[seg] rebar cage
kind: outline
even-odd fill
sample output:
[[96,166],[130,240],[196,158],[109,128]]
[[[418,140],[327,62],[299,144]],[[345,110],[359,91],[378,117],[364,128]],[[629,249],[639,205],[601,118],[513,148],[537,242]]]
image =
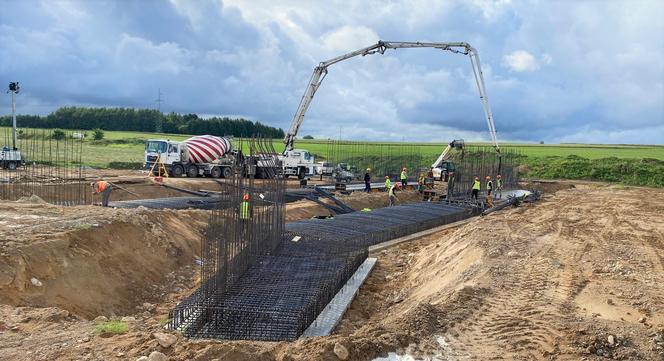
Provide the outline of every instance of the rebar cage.
[[493,147],[485,146],[470,145],[465,147],[463,156],[457,156],[453,158],[456,168],[453,176],[448,183],[448,199],[452,200],[469,199],[475,176],[479,178],[481,184],[480,199],[486,196],[486,176],[490,176],[493,183],[493,189],[495,192],[497,185],[497,176],[501,174],[502,184],[502,188],[505,190],[517,188],[519,180],[519,174],[518,169],[522,156],[516,149],[507,147],[501,149],[500,153],[497,153]]
[[[328,219],[303,220],[285,225],[283,203],[284,181],[274,177],[259,181],[252,178],[242,179],[239,166],[233,178],[227,181],[223,194],[228,199],[210,216],[210,224],[203,245],[200,288],[177,306],[170,314],[169,328],[181,330],[186,336],[198,338],[245,339],[273,341],[293,340],[300,336],[343,286],[367,257],[369,246],[436,226],[453,222],[478,214],[481,209],[473,206],[464,207],[434,202],[424,202],[379,209],[369,212],[355,212]],[[260,139],[251,139],[249,146],[251,155],[274,152],[270,143]],[[242,220],[240,211],[245,193],[252,204],[251,221]]]
[[60,205],[75,205],[90,204],[93,199],[85,182],[85,173],[82,164],[82,158],[84,151],[84,132],[43,129],[22,129],[18,131],[16,144],[14,149],[11,133],[11,128],[2,128],[3,146],[0,152],[0,199],[4,200],[15,201],[25,197],[37,196],[47,202]]

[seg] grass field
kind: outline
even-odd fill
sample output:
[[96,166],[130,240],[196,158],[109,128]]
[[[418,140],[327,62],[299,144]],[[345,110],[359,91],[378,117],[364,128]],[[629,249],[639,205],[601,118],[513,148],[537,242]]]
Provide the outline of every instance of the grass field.
[[[664,145],[612,145],[590,144],[550,144],[546,145],[515,143],[505,143],[500,146],[506,148],[515,148],[523,155],[529,170],[526,176],[548,178],[593,179],[622,182],[628,184],[664,186]],[[100,168],[138,168],[143,162],[145,140],[152,138],[182,141],[189,135],[106,131],[104,139],[96,142],[91,139],[92,132],[88,131],[82,160],[84,165]],[[331,149],[350,156],[367,155],[393,156],[406,152],[418,152],[425,163],[433,162],[445,146],[445,143],[356,142],[343,141],[337,146],[332,146],[330,141],[320,140],[296,140],[296,148],[305,149],[316,155],[319,161],[331,154]],[[277,151],[284,150],[280,139],[275,139],[274,144]],[[0,128],[0,132],[7,134],[8,128]],[[472,143],[486,145],[487,143]],[[658,160],[653,162],[647,159]]]

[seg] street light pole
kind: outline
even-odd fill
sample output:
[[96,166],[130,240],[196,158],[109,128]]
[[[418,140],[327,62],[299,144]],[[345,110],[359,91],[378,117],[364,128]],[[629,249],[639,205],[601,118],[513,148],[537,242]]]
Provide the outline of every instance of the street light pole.
[[16,133],[17,126],[16,119],[16,100],[15,98],[20,89],[19,82],[9,82],[9,88],[8,92],[11,92],[12,100],[12,148],[15,152],[17,150],[16,143],[17,138]]
[[11,92],[12,100],[12,142],[13,140],[12,146],[13,150],[16,150],[16,139],[17,141],[16,132],[17,125],[16,120],[16,113],[15,94],[17,94],[13,91]]

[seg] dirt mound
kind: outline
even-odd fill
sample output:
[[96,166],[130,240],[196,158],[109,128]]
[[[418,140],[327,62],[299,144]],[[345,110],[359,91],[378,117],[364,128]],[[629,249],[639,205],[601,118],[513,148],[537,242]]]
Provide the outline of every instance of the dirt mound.
[[[195,287],[188,284],[177,294],[170,293],[150,312],[135,310],[137,322],[130,322],[128,333],[104,338],[94,332],[95,322],[77,319],[55,310],[0,306],[0,358],[21,360],[136,359],[153,351],[163,352],[171,360],[337,360],[334,349],[344,347],[349,351],[348,360],[366,360],[398,354],[427,359],[458,360],[514,359],[525,360],[574,360],[587,359],[664,360],[664,290],[661,286],[664,282],[664,190],[583,184],[574,188],[546,194],[539,203],[504,210],[459,226],[381,251],[376,266],[333,335],[282,342],[187,340],[178,335],[176,344],[169,347],[160,346],[152,334],[163,329],[163,320],[170,309]],[[115,269],[109,277],[117,279],[115,274],[131,278]],[[52,210],[44,209],[37,212],[46,218]],[[113,247],[97,239],[99,244],[113,252]],[[40,280],[47,288],[54,279]],[[185,224],[165,230],[183,230]]]
[[[85,317],[94,317],[98,315],[126,314],[133,312],[135,306],[145,301],[157,301],[160,294],[158,286],[164,283],[167,273],[187,265],[193,270],[195,265],[195,255],[199,253],[200,239],[207,215],[201,211],[173,211],[149,212],[145,210],[112,210],[89,206],[67,209],[52,206],[45,208],[53,219],[51,224],[38,222],[21,228],[33,227],[34,233],[19,240],[4,240],[2,257],[0,257],[0,303],[24,306],[56,306]],[[39,220],[46,212],[34,214],[21,214],[33,208],[14,209],[14,218],[31,217],[32,221]],[[56,212],[72,213],[67,218]],[[9,231],[5,236],[13,235]]]

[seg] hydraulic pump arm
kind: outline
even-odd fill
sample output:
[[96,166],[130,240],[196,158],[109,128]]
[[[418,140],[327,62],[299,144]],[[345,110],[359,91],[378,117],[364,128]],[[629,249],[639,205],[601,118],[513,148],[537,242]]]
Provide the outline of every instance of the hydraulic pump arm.
[[433,48],[469,56],[471,63],[475,79],[487,122],[493,145],[497,152],[500,152],[492,113],[490,108],[483,77],[479,56],[476,50],[467,43],[463,42],[439,43],[409,42],[398,42],[381,41],[368,47],[351,52],[320,63],[314,70],[309,82],[308,86],[303,95],[293,119],[292,123],[284,139],[285,146],[285,151],[293,150],[294,140],[304,120],[305,115],[312,101],[315,94],[328,72],[327,68],[334,64],[360,55],[364,56],[378,53],[383,54],[388,49],[411,48]]

